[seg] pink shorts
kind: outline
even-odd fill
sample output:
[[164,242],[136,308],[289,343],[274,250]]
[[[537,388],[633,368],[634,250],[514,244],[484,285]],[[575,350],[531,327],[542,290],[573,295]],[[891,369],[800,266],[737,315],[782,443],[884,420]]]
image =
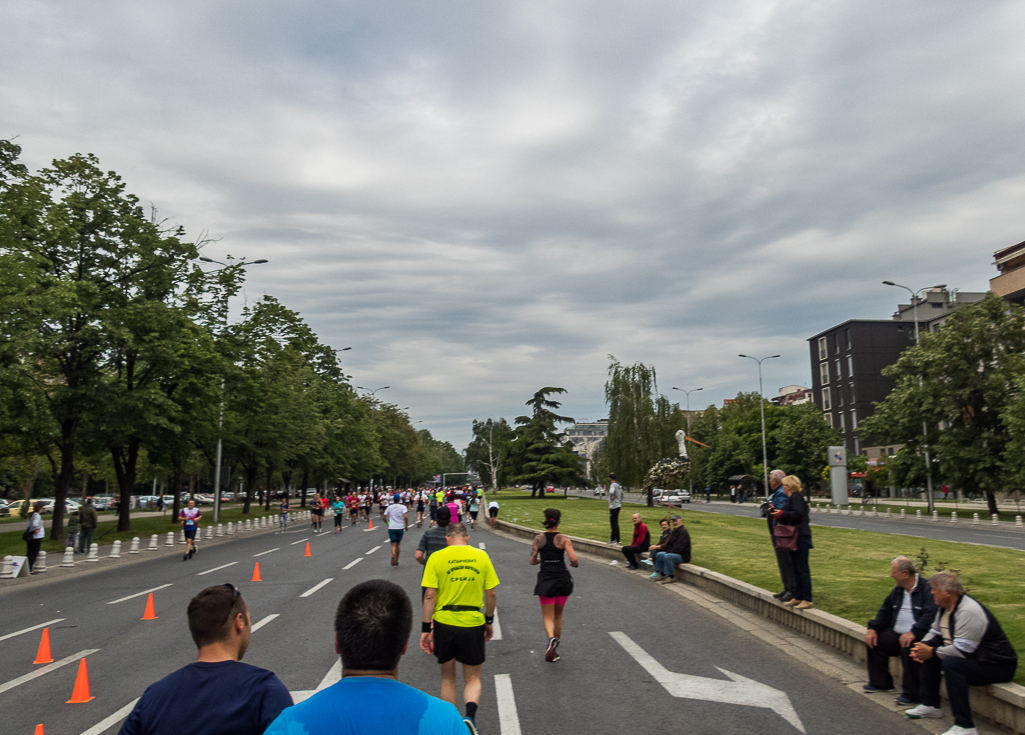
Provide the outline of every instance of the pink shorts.
[[568,600],[568,596],[549,597],[543,596],[539,596],[541,606],[552,605],[565,606]]

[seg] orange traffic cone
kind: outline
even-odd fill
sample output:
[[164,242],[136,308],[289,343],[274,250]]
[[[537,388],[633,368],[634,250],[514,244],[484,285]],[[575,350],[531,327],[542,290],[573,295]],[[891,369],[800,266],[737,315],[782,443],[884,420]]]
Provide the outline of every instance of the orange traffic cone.
[[153,620],[157,619],[155,612],[153,597],[152,593],[149,593],[147,602],[143,618],[140,620]]
[[370,518],[369,521],[369,525],[367,530],[373,530],[373,525],[372,518]]
[[35,735],[45,735],[44,731],[44,727],[43,724],[38,724],[35,729],[34,734]]
[[255,565],[253,576],[251,582],[257,582],[262,581],[260,571],[259,563],[257,562]]
[[48,628],[44,628],[41,639],[36,658],[33,662],[33,664],[45,664],[53,662],[50,646]]
[[307,542],[306,545],[304,557],[310,557],[312,556],[309,542]]
[[86,659],[82,657],[73,691],[72,698],[65,703],[85,703],[95,698],[90,695]]

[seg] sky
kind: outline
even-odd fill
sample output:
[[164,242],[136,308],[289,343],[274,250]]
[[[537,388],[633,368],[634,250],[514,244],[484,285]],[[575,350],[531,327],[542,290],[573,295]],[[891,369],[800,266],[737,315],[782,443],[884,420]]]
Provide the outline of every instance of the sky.
[[398,2],[179,0],[173,3],[6,1],[0,59],[0,137],[16,139],[33,169],[75,153],[93,153],[141,199],[205,244],[205,256],[259,258],[235,307],[271,294],[303,315],[323,341],[341,350],[353,384],[382,390],[376,397],[409,409],[410,419],[461,449],[470,439],[471,420],[522,415],[526,399],[543,386],[565,387],[562,412],[578,419],[602,419],[609,358],[655,366],[660,390],[685,405],[684,387],[696,409],[759,387],[756,364],[737,355],[782,355],[762,367],[766,396],[789,384],[811,385],[808,337],[850,318],[888,319],[908,294],[880,283],[888,279],[916,289],[941,283],[963,291],[986,291],[995,251],[1025,240],[1025,44],[1025,2],[774,1]]

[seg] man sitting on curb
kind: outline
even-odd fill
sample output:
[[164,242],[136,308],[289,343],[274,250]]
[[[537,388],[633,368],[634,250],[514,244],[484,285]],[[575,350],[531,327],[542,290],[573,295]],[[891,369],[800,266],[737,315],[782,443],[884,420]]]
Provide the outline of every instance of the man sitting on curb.
[[926,639],[913,645],[911,657],[922,664],[920,675],[920,694],[922,704],[904,712],[911,718],[941,718],[940,699],[940,680],[943,673],[955,725],[943,735],[973,735],[977,733],[972,719],[969,698],[969,687],[1012,681],[1017,665],[1017,655],[998,622],[989,610],[967,595],[956,573],[940,571],[929,580],[938,610]]
[[684,528],[681,516],[675,513],[672,517],[672,529],[664,546],[664,552],[657,555],[655,566],[659,576],[654,580],[661,584],[667,584],[675,581],[675,565],[682,563],[689,563],[691,558],[691,541],[688,531]]
[[467,735],[468,729],[455,706],[398,681],[398,668],[401,657],[406,653],[413,620],[412,605],[404,590],[393,582],[377,579],[355,585],[343,597],[338,606],[334,624],[334,648],[342,657],[342,680],[284,711],[267,730],[267,735],[287,735],[300,732],[309,735],[354,735],[358,733],[418,733],[422,735]]
[[192,599],[188,607],[188,620],[190,632],[198,648],[198,660],[171,674],[147,688],[121,728],[121,735],[261,735],[281,712],[293,704],[291,696],[280,680],[270,671],[240,662],[250,642],[251,620],[245,601],[234,586],[228,584],[205,588]]
[[867,692],[893,691],[893,679],[889,669],[889,657],[900,656],[902,664],[902,694],[895,699],[898,704],[910,706],[919,703],[919,673],[921,665],[911,659],[911,648],[914,643],[923,639],[931,626],[936,612],[936,607],[929,582],[918,575],[912,561],[904,556],[898,556],[891,563],[891,576],[897,584],[883,603],[874,619],[868,622],[868,630],[866,634],[868,683],[862,687]]
[[622,548],[621,550],[627,561],[627,569],[635,570],[640,568],[635,555],[648,551],[650,544],[650,533],[648,528],[642,521],[640,513],[635,513],[632,517],[634,528],[631,544]]

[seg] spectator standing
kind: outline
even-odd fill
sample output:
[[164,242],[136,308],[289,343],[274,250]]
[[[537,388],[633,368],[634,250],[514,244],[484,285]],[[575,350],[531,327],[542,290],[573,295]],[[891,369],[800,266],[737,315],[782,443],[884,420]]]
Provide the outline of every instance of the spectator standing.
[[[669,520],[664,518],[659,521],[661,528],[661,535],[658,543],[649,547],[649,556],[653,564],[657,564],[659,555],[665,553],[665,546],[668,540],[671,531]],[[650,575],[650,579],[656,579],[660,576],[658,571],[655,571]]]
[[783,604],[800,610],[813,608],[811,578],[809,564],[809,550],[813,548],[808,505],[801,493],[802,486],[798,477],[790,475],[781,479],[786,498],[782,509],[773,509],[771,513],[774,519],[781,524],[798,527],[798,549],[789,552],[795,578],[796,589],[792,598]]
[[730,487],[730,502],[735,504],[736,500],[736,488],[733,484]]
[[[786,603],[795,598],[797,587],[790,551],[777,547],[773,530],[778,521],[770,513],[767,517],[768,528],[784,590],[773,595],[782,602]],[[769,502],[772,509],[782,510],[786,500],[786,496],[782,482],[786,472],[779,469],[775,469],[770,472],[769,483],[771,493]]]
[[633,530],[633,534],[630,545],[622,548],[622,552],[626,558],[627,564],[627,568],[633,570],[640,569],[635,555],[648,551],[650,544],[650,532],[647,526],[643,522],[639,513],[632,514]]
[[997,620],[989,610],[967,594],[955,573],[941,572],[932,576],[929,581],[938,610],[926,639],[913,645],[911,657],[922,664],[920,679],[921,704],[904,712],[911,718],[940,718],[940,681],[943,674],[955,725],[943,735],[973,735],[977,733],[971,714],[968,687],[1009,682],[1013,679],[1017,665],[1017,655]]
[[705,489],[706,499],[706,503],[710,503],[711,501],[711,488],[709,484]]
[[902,694],[896,698],[898,704],[910,706],[919,703],[919,673],[921,665],[911,658],[912,645],[924,638],[931,626],[937,610],[929,582],[918,575],[911,560],[904,556],[898,556],[892,561],[890,575],[897,585],[885,600],[874,618],[868,622],[868,630],[866,634],[868,681],[862,688],[867,692],[892,691],[894,684],[889,668],[889,657],[900,656],[902,664]]
[[661,584],[667,584],[675,582],[675,566],[680,563],[689,563],[691,559],[691,540],[680,515],[676,514],[672,516],[672,528],[665,543],[664,552],[659,554],[654,567],[659,576],[654,580]]
[[78,537],[81,528],[81,524],[79,518],[79,511],[75,511],[68,514],[67,535],[65,541],[65,548],[70,547],[76,550]]
[[291,696],[280,680],[270,671],[240,662],[250,643],[251,619],[245,602],[237,588],[229,584],[205,588],[190,601],[188,608],[189,630],[198,649],[197,661],[182,668],[148,687],[122,726],[119,735],[261,735],[281,712],[293,704]]
[[610,473],[609,476],[610,483],[608,501],[611,534],[610,543],[620,543],[620,532],[618,519],[622,505],[623,495],[623,490],[621,485],[616,480],[615,473]]
[[391,566],[398,566],[401,542],[405,531],[408,527],[408,509],[401,501],[401,496],[397,492],[393,498],[393,502],[387,506],[384,512],[384,517],[388,525],[388,533],[391,546]]
[[94,507],[92,497],[85,500],[85,505],[79,510],[81,528],[79,538],[79,553],[86,553],[91,547],[94,532],[98,525],[98,517]]
[[41,516],[41,511],[45,504],[41,501],[36,501],[33,505],[33,510],[29,515],[26,529],[23,535],[27,545],[26,552],[27,561],[30,573],[35,574],[33,570],[34,565],[40,551],[42,543],[45,537],[45,532]]

